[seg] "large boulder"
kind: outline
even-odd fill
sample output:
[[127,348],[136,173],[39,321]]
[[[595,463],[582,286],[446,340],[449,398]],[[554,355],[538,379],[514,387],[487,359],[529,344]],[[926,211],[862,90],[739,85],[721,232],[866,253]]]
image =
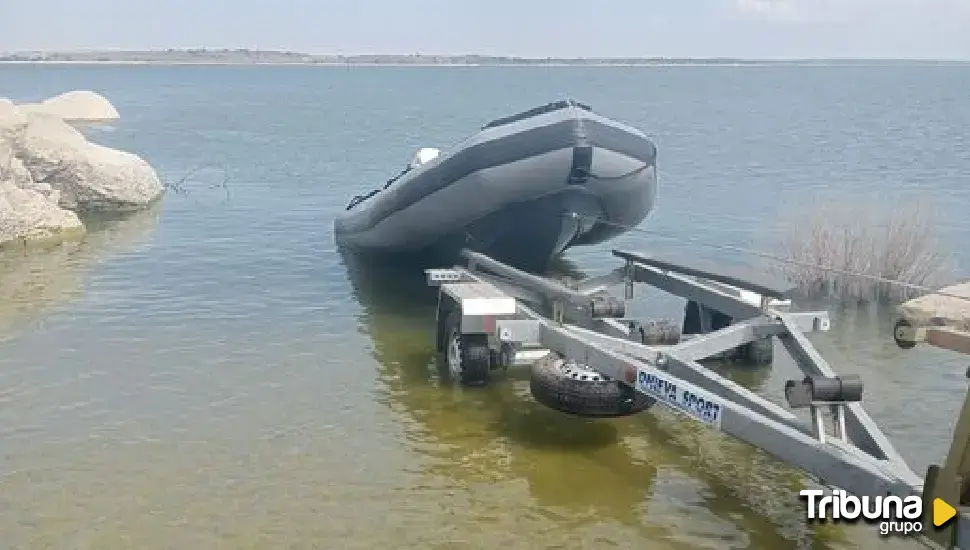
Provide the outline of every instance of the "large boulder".
[[117,117],[117,111],[98,95],[87,92],[65,94],[39,104],[19,105],[0,98],[0,246],[11,241],[58,241],[84,232],[78,213],[86,211],[126,211],[144,209],[163,194],[163,185],[152,167],[138,155],[92,143],[65,120],[103,120]]
[[8,100],[0,100],[0,142],[8,142],[14,139],[25,127],[27,123],[27,118],[23,110]]
[[96,92],[85,90],[79,90],[64,93],[38,103],[27,104],[20,106],[26,111],[34,113],[48,114],[69,122],[93,122],[112,121],[120,118],[117,109],[104,97]]
[[59,203],[59,193],[48,183],[41,181],[35,181],[21,159],[15,155],[14,145],[25,129],[27,124],[27,117],[19,111],[0,102],[0,181],[7,181],[19,188],[39,192],[54,204]]
[[75,213],[58,206],[59,194],[49,185],[42,182],[35,182],[23,163],[15,155],[11,142],[0,137],[0,246],[11,241],[59,241],[71,235],[80,235],[84,230],[81,221]]
[[0,139],[0,180],[6,180],[20,188],[28,188],[33,187],[34,183],[29,172],[21,160],[15,156],[14,151],[9,141]]
[[59,203],[61,207],[79,211],[130,211],[147,207],[162,195],[163,185],[153,168],[143,159],[137,155],[88,142],[84,135],[60,118],[44,114],[28,112],[23,130],[17,133],[13,143],[15,154],[23,163],[34,182],[46,184],[60,192]]
[[33,190],[20,188],[11,181],[0,180],[0,247],[13,242],[55,242],[83,234],[85,228],[76,213],[59,207],[42,194]]

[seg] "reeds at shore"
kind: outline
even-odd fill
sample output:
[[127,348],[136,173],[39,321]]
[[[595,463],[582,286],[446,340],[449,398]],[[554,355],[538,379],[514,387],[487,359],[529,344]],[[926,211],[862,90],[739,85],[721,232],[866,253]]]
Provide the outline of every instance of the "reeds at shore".
[[888,208],[877,208],[878,201],[849,203],[843,202],[818,203],[811,211],[789,217],[788,229],[782,240],[783,255],[792,262],[781,266],[782,276],[802,294],[811,298],[833,300],[843,303],[878,302],[900,302],[924,293],[917,288],[883,281],[898,281],[911,285],[934,288],[945,283],[949,274],[951,257],[945,250],[937,233],[939,225],[931,208],[919,202],[910,202]]

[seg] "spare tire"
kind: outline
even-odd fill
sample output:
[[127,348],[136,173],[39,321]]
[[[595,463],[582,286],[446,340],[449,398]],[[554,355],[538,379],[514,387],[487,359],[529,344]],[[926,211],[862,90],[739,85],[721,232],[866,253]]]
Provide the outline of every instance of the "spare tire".
[[655,400],[621,382],[611,379],[581,365],[565,361],[553,353],[533,364],[530,379],[530,391],[534,399],[541,404],[564,413],[585,417],[605,418],[629,416],[647,410],[654,404]]

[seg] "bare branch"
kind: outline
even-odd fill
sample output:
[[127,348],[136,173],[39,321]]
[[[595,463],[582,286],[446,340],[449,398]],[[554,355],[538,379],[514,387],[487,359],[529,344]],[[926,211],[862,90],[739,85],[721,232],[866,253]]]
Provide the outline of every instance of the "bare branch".
[[[803,293],[811,297],[832,299],[843,302],[898,302],[920,294],[917,290],[872,279],[878,277],[926,287],[940,286],[949,272],[951,257],[942,248],[936,233],[938,222],[932,215],[933,210],[918,202],[908,202],[881,216],[876,215],[878,201],[858,201],[849,205],[845,201],[819,205],[806,215],[794,216],[781,245],[787,258],[798,263],[787,264],[781,268],[782,275]],[[833,269],[814,268],[810,265]]]
[[188,195],[189,191],[185,185],[191,178],[200,172],[207,169],[220,169],[223,173],[222,179],[219,183],[207,185],[207,189],[215,189],[220,188],[224,190],[227,202],[230,198],[230,192],[228,184],[229,180],[229,171],[227,165],[215,164],[207,164],[197,166],[193,168],[179,180],[162,182],[164,187],[178,195]]

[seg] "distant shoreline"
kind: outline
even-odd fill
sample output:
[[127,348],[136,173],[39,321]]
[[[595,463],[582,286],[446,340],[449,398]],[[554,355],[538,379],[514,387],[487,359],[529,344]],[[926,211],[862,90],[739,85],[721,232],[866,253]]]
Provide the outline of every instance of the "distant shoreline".
[[362,66],[417,67],[475,67],[498,66],[523,67],[660,67],[687,66],[822,66],[921,65],[970,65],[970,61],[948,60],[839,59],[774,59],[710,58],[628,58],[624,57],[604,58],[536,58],[470,55],[328,55],[281,51],[261,51],[244,49],[224,50],[194,49],[190,50],[171,50],[153,51],[14,52],[0,54],[0,64],[73,65],[163,65],[178,66],[187,65],[210,66],[312,66],[335,67]]
[[[348,67],[410,67],[421,68],[444,67],[454,68],[463,67],[531,67],[535,68],[596,67],[638,67],[642,68],[687,67],[758,67],[798,66],[802,67],[817,66],[864,66],[887,65],[886,63],[830,63],[822,61],[814,62],[772,62],[710,63],[701,61],[687,62],[616,63],[491,63],[418,63],[384,62],[246,62],[202,61],[192,62],[170,61],[127,61],[121,60],[101,61],[14,61],[0,59],[0,65],[89,66],[163,66],[258,67],[286,66],[331,68]],[[939,62],[932,65],[962,65],[966,63],[952,62]],[[898,65],[906,65],[905,61]]]

